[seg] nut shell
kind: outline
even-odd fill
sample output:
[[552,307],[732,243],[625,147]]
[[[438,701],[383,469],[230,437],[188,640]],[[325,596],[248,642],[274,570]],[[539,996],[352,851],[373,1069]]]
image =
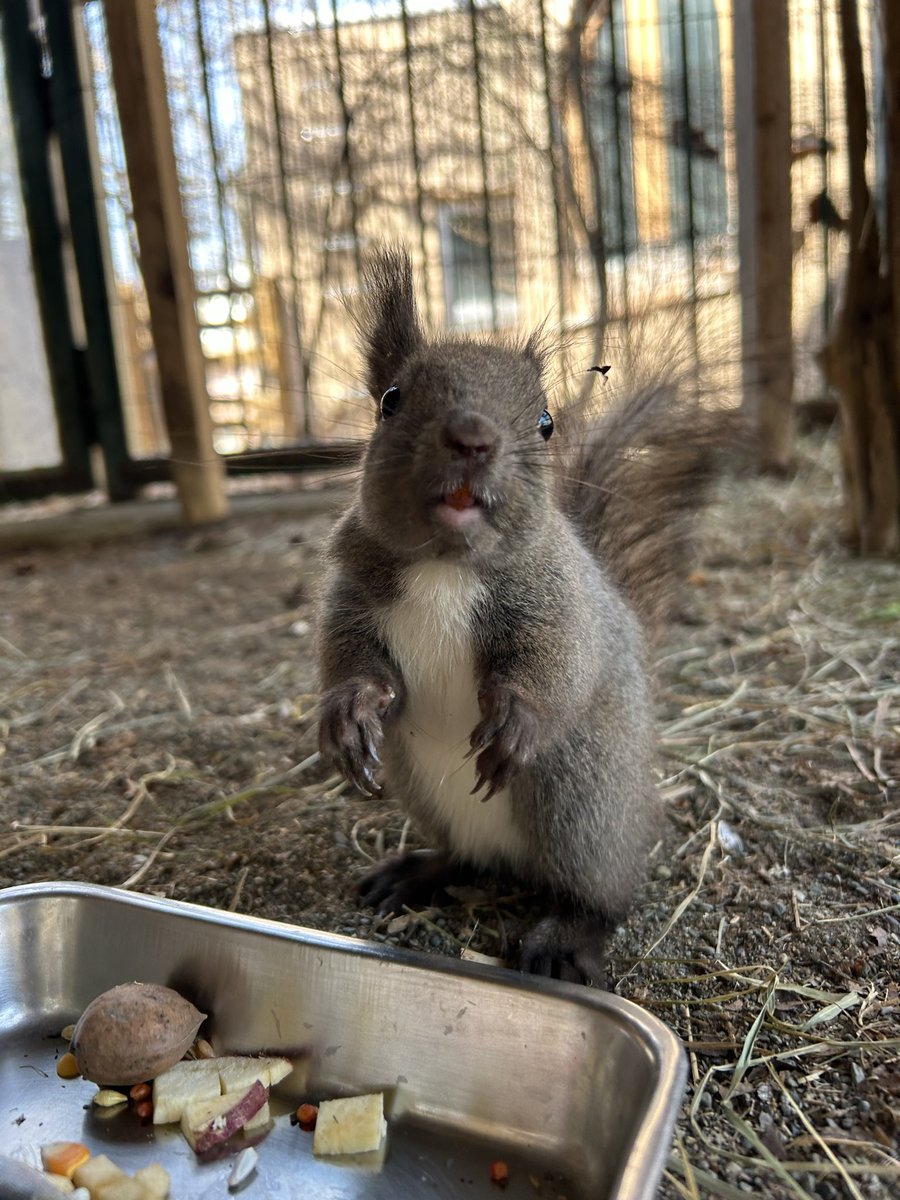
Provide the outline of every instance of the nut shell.
[[168,1069],[181,1059],[190,1047],[205,1016],[177,992],[162,985],[134,982],[119,985],[97,996],[84,1011],[74,1030],[71,1047],[82,1076],[98,1084],[130,1085],[152,1079]]

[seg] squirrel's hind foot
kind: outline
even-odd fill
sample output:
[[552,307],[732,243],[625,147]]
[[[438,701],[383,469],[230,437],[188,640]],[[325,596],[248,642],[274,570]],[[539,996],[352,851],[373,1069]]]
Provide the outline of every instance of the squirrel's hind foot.
[[466,867],[454,861],[447,855],[439,851],[417,850],[385,859],[365,875],[356,886],[357,899],[361,906],[371,907],[383,914],[402,914],[406,907],[415,907],[434,903],[449,904],[450,898],[443,890],[447,885],[464,883],[471,874]]
[[519,957],[519,967],[523,972],[602,988],[606,987],[606,946],[616,926],[601,914],[566,914],[558,913],[545,918],[522,938]]

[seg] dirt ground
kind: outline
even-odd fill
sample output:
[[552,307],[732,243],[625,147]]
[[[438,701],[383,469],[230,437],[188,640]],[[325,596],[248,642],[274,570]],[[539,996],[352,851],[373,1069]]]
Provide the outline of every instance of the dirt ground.
[[[680,621],[659,653],[660,790],[670,818],[641,903],[615,939],[610,984],[668,1021],[689,1047],[690,1083],[660,1196],[888,1197],[900,1186],[900,572],[896,563],[854,561],[842,551],[834,447],[825,441],[809,444],[797,479],[782,482],[741,480],[727,484],[710,515]],[[387,921],[358,910],[349,892],[354,878],[383,851],[417,841],[393,804],[354,796],[315,761],[315,683],[312,643],[319,546],[332,517],[245,495],[239,514],[207,531],[133,529],[127,537],[43,546],[35,527],[7,514],[18,541],[0,557],[0,886],[61,878],[107,884],[456,956],[464,944],[495,957],[508,955],[535,906],[500,889],[466,892],[454,907]],[[291,479],[287,485],[302,500],[311,485]],[[341,507],[340,491],[322,495],[325,506]]]

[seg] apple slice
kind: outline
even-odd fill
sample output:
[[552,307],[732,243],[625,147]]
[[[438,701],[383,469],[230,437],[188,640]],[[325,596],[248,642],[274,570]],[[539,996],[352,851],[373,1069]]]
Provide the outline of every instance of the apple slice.
[[77,1187],[86,1188],[91,1194],[92,1198],[96,1197],[100,1190],[108,1185],[128,1179],[127,1174],[106,1156],[101,1154],[90,1158],[73,1172],[73,1181]]
[[179,1121],[188,1105],[216,1099],[221,1095],[221,1088],[219,1074],[215,1059],[199,1059],[179,1062],[155,1079],[153,1086],[153,1123],[157,1125]]
[[134,1172],[133,1178],[141,1184],[148,1195],[153,1200],[167,1200],[170,1192],[170,1177],[167,1170],[160,1163],[153,1163]]
[[387,1129],[387,1123],[384,1117],[384,1099],[383,1092],[350,1098],[325,1101],[320,1104],[313,1141],[313,1153],[320,1156],[360,1154],[379,1150]]
[[96,1189],[91,1191],[91,1200],[148,1200],[149,1194],[139,1181],[124,1174],[120,1179],[114,1179]]
[[231,1093],[209,1100],[186,1106],[181,1116],[181,1128],[196,1153],[201,1154],[225,1142],[259,1112],[268,1101],[268,1088],[258,1079],[243,1093]]

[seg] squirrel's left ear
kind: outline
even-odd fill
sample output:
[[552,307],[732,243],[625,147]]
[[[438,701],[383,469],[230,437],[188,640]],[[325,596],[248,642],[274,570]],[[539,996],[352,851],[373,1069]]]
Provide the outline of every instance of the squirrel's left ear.
[[543,375],[550,353],[546,335],[545,328],[542,324],[530,334],[520,349],[524,357],[532,362],[539,375]]
[[362,351],[366,362],[367,384],[376,402],[394,384],[401,366],[424,342],[415,298],[411,260],[408,253],[400,247],[382,247],[370,257],[364,270],[362,284],[362,303],[354,315]]

